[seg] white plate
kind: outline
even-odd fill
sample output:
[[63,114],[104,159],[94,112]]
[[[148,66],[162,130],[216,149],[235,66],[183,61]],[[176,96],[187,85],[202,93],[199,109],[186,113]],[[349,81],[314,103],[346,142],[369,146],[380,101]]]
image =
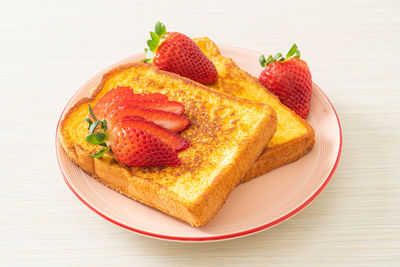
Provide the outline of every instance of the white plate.
[[[315,145],[311,152],[296,162],[284,166],[237,187],[232,193],[224,206],[213,220],[204,227],[196,228],[154,209],[141,204],[122,195],[110,189],[89,176],[71,161],[63,150],[56,134],[56,152],[61,172],[67,185],[78,198],[92,210],[106,219],[118,225],[138,233],[152,237],[178,241],[211,241],[235,238],[243,236],[267,229],[291,217],[309,204],[325,187],[334,173],[340,157],[342,142],[340,123],[335,110],[329,100],[317,86],[313,83],[310,114],[308,120],[315,130]],[[223,55],[233,59],[239,66],[256,77],[261,71],[258,61],[259,53],[237,48],[225,46],[219,46]],[[81,98],[89,95],[89,90],[96,86],[100,79],[102,73],[120,64],[137,61],[144,57],[143,52],[116,63],[93,77],[77,91],[68,103],[60,117],[61,119],[65,111]]]

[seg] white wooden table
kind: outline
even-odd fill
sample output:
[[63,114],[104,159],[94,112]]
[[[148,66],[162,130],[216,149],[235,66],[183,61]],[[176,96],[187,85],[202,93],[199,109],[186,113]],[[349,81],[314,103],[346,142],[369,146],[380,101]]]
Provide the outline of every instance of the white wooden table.
[[[6,1],[1,3],[0,14],[0,152],[0,266],[117,266],[122,265],[145,266],[211,266],[215,265],[256,266],[274,265],[289,266],[355,265],[360,266],[400,266],[400,15],[400,1],[258,1],[220,1],[201,1],[191,2],[142,0],[114,3],[74,1]],[[203,244],[174,243],[142,237],[116,226],[93,213],[72,194],[62,180],[56,161],[54,143],[55,128],[62,109],[72,95],[90,76],[118,60],[143,50],[149,31],[157,20],[163,21],[168,29],[183,32],[193,37],[207,35],[218,43],[264,52],[286,51],[294,41],[298,44],[312,71],[313,79],[326,93],[336,108],[342,123],[344,142],[341,162],[331,182],[318,198],[304,211],[288,221],[270,230],[240,239],[223,242]]]

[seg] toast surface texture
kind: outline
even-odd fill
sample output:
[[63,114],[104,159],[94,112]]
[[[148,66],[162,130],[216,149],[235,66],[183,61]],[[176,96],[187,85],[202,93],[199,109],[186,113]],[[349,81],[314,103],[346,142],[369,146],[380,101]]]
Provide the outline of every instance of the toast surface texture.
[[[101,81],[90,97],[82,99],[69,109],[61,122],[59,135],[63,147],[70,158],[86,172],[111,188],[131,198],[185,221],[194,226],[203,226],[214,217],[250,167],[261,153],[275,132],[277,121],[276,112],[267,105],[239,98],[212,90],[195,82],[177,75],[159,70],[150,64],[140,63],[133,63],[120,66],[104,74]],[[186,117],[190,119],[192,125],[180,134],[191,142],[191,147],[179,153],[183,165],[177,167],[129,168],[119,163],[110,152],[101,158],[94,159],[88,156],[100,148],[86,142],[84,135],[88,134],[87,123],[82,121],[88,116],[88,104],[92,105],[104,94],[119,85],[132,87],[135,93],[161,93],[167,95],[169,100],[178,101],[184,104]]]
[[310,124],[280,102],[278,98],[267,90],[257,79],[237,66],[232,59],[228,58],[222,56],[216,44],[207,37],[193,39],[207,57],[213,62],[217,69],[219,77],[218,82],[209,86],[210,88],[242,98],[256,101],[270,105],[276,111],[278,119],[277,129],[275,134],[260,156],[242,179],[242,183],[248,181],[278,167],[297,160],[310,151],[314,144],[314,131]]

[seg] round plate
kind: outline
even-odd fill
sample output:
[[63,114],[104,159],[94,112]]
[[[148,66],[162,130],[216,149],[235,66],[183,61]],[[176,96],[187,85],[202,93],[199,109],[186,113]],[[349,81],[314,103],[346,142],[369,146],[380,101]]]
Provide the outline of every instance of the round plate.
[[[342,138],[340,123],[334,108],[326,96],[317,86],[313,83],[311,106],[308,122],[312,125],[315,131],[315,145],[311,152],[296,162],[281,167],[237,187],[214,219],[204,227],[196,228],[161,212],[157,210],[146,206],[115,192],[89,176],[70,160],[62,149],[56,133],[56,152],[60,168],[65,181],[73,193],[85,204],[95,212],[111,222],[140,234],[162,239],[180,241],[211,241],[235,238],[247,235],[267,229],[291,217],[309,204],[323,189],[327,185],[335,170],[341,154]],[[257,77],[261,70],[258,61],[259,53],[221,45],[220,50],[224,56],[231,58],[242,68]],[[138,61],[145,56],[141,53],[118,62],[92,78],[77,91],[66,106],[60,118],[68,108],[81,98],[89,95],[89,90],[96,86],[100,79],[102,73],[120,64]]]

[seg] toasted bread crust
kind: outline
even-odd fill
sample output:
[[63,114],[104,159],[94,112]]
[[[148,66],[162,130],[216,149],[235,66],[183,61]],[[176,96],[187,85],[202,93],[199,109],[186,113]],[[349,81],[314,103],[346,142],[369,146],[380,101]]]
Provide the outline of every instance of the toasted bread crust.
[[[119,66],[104,74],[100,82],[89,98],[84,98],[77,102],[65,115],[60,124],[60,141],[69,158],[86,172],[107,186],[129,197],[189,223],[194,226],[203,226],[214,217],[227,199],[229,195],[252,164],[260,154],[276,130],[277,115],[272,108],[252,101],[236,98],[210,89],[190,80],[174,74],[162,71],[148,64],[138,63],[133,63]],[[101,91],[106,81],[112,74],[126,69],[144,66],[155,73],[166,75],[173,79],[182,80],[187,85],[199,87],[218,96],[253,105],[258,106],[268,114],[260,121],[252,138],[244,140],[240,145],[238,152],[229,165],[225,167],[202,194],[192,203],[188,204],[178,198],[167,188],[151,180],[132,175],[128,168],[114,160],[110,161],[104,158],[93,159],[89,156],[89,152],[84,150],[80,145],[72,143],[69,139],[65,138],[64,126],[65,122],[75,109],[84,104],[93,100]]]
[[287,164],[295,161],[299,159],[303,156],[307,154],[313,147],[315,142],[314,135],[314,129],[307,124],[307,133],[303,135],[288,142],[265,149],[250,168],[243,178],[241,179],[241,183],[247,182],[274,169]]
[[[251,180],[276,168],[297,160],[309,152],[313,147],[315,134],[313,129],[309,123],[294,112],[282,104],[281,104],[286,110],[290,112],[294,119],[298,120],[307,128],[306,133],[300,136],[283,143],[266,147],[260,156],[251,167],[244,177],[242,178],[241,182],[246,182]],[[196,38],[194,40],[200,47],[205,54],[210,60],[219,61],[221,54],[218,47],[213,41],[206,37]],[[224,58],[225,62],[225,68],[229,70],[235,69],[240,71],[242,75],[241,78],[253,83],[264,90],[268,95],[280,103],[279,98],[270,92],[260,83],[258,79],[247,72],[239,68],[235,62],[232,59]],[[234,94],[226,84],[224,78],[220,76],[218,84],[212,86],[218,88],[214,88],[227,93]]]

